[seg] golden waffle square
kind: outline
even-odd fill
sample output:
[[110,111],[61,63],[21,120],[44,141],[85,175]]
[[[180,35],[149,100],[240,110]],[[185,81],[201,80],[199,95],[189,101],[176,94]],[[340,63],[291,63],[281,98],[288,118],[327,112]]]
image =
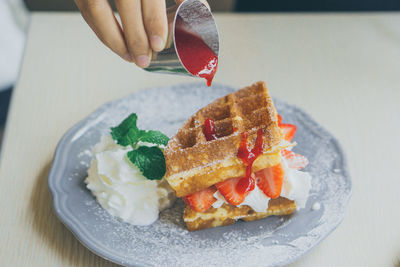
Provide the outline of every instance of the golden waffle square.
[[[264,82],[259,82],[227,95],[214,101],[191,116],[170,140],[165,150],[166,165],[167,169],[165,178],[176,193],[178,198],[204,189],[232,177],[239,177],[245,174],[246,166],[237,156],[238,149],[241,141],[241,133],[247,131],[250,146],[254,145],[258,129],[264,129],[264,151],[255,161],[253,165],[253,172],[278,164],[281,159],[279,151],[288,145],[283,142],[281,132],[277,122],[277,113]],[[203,131],[205,119],[213,119],[218,139],[207,141]]]

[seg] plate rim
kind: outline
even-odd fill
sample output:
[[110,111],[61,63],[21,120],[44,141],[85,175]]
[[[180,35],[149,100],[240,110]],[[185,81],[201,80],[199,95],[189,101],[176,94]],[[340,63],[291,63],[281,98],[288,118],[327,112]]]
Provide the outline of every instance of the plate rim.
[[[128,263],[113,253],[111,253],[94,239],[90,238],[84,234],[85,230],[78,224],[75,224],[71,218],[66,214],[62,204],[62,199],[67,196],[59,194],[61,189],[57,186],[55,182],[61,176],[56,173],[60,168],[64,169],[66,160],[62,155],[67,153],[69,149],[65,149],[66,145],[83,126],[94,117],[127,98],[131,97],[138,93],[154,89],[171,88],[192,87],[203,86],[198,82],[192,83],[184,83],[168,86],[152,87],[140,89],[125,96],[106,102],[100,106],[76,123],[65,132],[58,143],[55,150],[51,167],[47,179],[47,183],[52,199],[52,207],[55,213],[58,218],[81,244],[92,252],[101,257],[116,264],[132,266],[141,266],[147,264],[139,260],[133,263]],[[295,261],[317,246],[339,226],[343,220],[347,212],[347,208],[353,192],[353,183],[349,171],[347,157],[342,147],[339,142],[333,135],[317,122],[305,111],[296,105],[289,104],[285,101],[273,96],[274,101],[278,99],[280,103],[288,105],[292,107],[304,116],[321,131],[329,134],[329,140],[337,149],[337,154],[341,157],[342,175],[345,179],[347,185],[344,195],[345,196],[342,202],[343,212],[338,215],[336,221],[333,226],[316,240],[313,245],[303,250],[280,264],[288,264]],[[217,83],[212,87],[222,87],[231,91],[239,90],[227,85]]]

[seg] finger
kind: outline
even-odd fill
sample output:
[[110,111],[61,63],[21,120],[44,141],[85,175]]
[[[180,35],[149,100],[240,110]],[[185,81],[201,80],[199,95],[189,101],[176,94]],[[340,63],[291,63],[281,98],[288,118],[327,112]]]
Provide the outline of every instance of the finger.
[[142,13],[141,0],[116,0],[115,2],[119,13],[121,18],[122,26],[124,31],[125,37],[129,52],[133,55],[134,61],[139,67],[144,68],[148,66],[150,62],[151,51],[146,33],[144,26],[142,17]]
[[167,30],[168,24],[166,10],[166,4],[165,0],[142,0],[142,5],[143,19],[145,28],[151,47],[155,51],[160,51],[164,49],[167,36],[168,28]]
[[109,4],[106,0],[74,0],[80,10],[84,19],[91,28],[102,42],[114,52],[124,59],[131,62],[133,61],[132,57],[128,51],[125,41],[123,33],[121,28],[113,13],[112,9]]

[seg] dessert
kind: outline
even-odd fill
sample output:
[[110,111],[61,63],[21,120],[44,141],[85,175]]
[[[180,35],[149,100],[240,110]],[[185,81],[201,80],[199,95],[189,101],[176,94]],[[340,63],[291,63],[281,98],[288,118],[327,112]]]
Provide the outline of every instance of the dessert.
[[182,197],[186,204],[183,217],[187,227],[191,231],[232,224],[239,219],[249,221],[264,218],[271,215],[285,215],[293,213],[296,209],[304,207],[311,185],[311,176],[307,173],[298,171],[309,163],[306,158],[290,150],[295,144],[291,142],[296,130],[296,126],[283,123],[277,113],[264,82],[259,82],[216,100],[197,112],[184,123],[175,136],[171,138],[164,152],[166,163],[166,173],[165,178],[175,192],[177,197]]
[[[165,172],[162,168],[164,162],[164,158],[162,152],[163,146],[169,139],[158,131],[147,131],[139,130],[136,126],[136,122],[137,118],[136,114],[132,114],[117,127],[111,129],[111,135],[106,135],[102,137],[100,142],[93,148],[93,157],[88,172],[88,176],[85,181],[88,189],[90,189],[100,205],[112,215],[132,224],[137,225],[150,225],[158,219],[159,212],[171,206],[174,202],[175,196],[172,190],[166,181],[162,178]],[[155,164],[147,166],[136,162],[137,158],[144,157],[144,155],[153,160]],[[158,159],[161,154],[162,158]]]

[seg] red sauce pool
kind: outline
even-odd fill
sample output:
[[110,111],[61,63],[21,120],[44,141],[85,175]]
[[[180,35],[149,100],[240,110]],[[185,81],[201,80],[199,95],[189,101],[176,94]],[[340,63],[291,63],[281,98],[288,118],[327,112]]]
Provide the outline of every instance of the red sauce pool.
[[200,37],[184,29],[184,24],[183,20],[178,16],[176,20],[175,35],[175,40],[176,48],[178,52],[180,59],[183,64],[188,71],[195,76],[203,78],[207,80],[207,85],[211,86],[212,81],[216,72],[218,64],[218,58],[215,54]]

